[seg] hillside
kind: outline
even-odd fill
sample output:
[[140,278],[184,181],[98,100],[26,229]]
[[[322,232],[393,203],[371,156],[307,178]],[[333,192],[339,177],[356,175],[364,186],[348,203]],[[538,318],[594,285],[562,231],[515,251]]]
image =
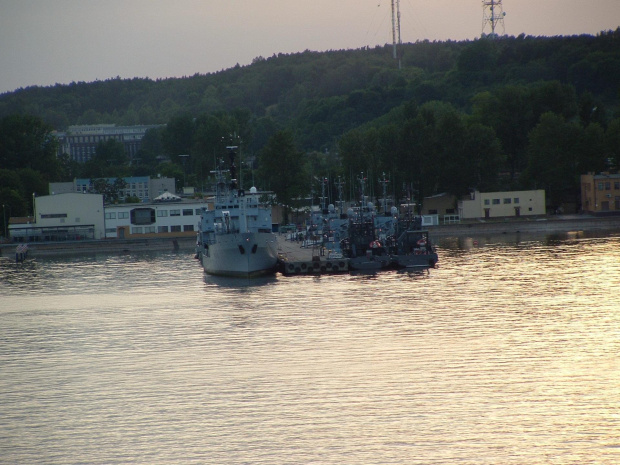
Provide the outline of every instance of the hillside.
[[[390,46],[318,53],[312,51],[254,59],[253,64],[210,74],[173,79],[116,79],[21,89],[0,95],[0,198],[16,213],[26,214],[32,193],[44,194],[48,181],[135,175],[166,175],[198,187],[208,185],[209,173],[233,135],[242,146],[245,159],[242,174],[254,185],[275,191],[281,199],[300,199],[322,190],[313,180],[329,179],[328,195],[333,202],[338,177],[346,181],[346,198],[356,198],[357,177],[364,172],[371,195],[380,191],[379,176],[388,176],[392,196],[409,201],[442,192],[463,195],[473,190],[545,189],[549,207],[578,203],[580,173],[617,169],[620,163],[620,28],[594,36],[540,37],[521,36],[458,42],[418,42],[400,47],[402,69],[398,69]],[[166,123],[166,127],[146,134],[139,157],[132,163],[113,142],[99,148],[93,160],[82,165],[63,157],[56,159],[51,129],[62,130],[71,125],[100,123],[127,125]],[[177,154],[189,154],[185,167]],[[162,156],[169,156],[169,163],[161,163]]]
[[508,37],[497,40],[480,40],[461,42],[421,42],[402,45],[402,70],[398,70],[390,47],[317,53],[312,52],[256,58],[252,64],[211,74],[164,80],[120,79],[44,87],[31,87],[0,95],[0,117],[12,114],[36,115],[59,131],[73,124],[115,123],[124,125],[163,123],[180,114],[197,115],[241,108],[249,110],[254,118],[268,117],[279,126],[299,129],[304,149],[319,149],[333,144],[333,139],[348,130],[379,117],[405,102],[414,101],[419,105],[432,99],[447,102],[466,112],[470,110],[472,97],[479,92],[509,85],[521,85],[543,81],[557,81],[573,86],[578,96],[587,92],[607,109],[607,119],[617,113],[620,83],[620,29],[595,36],[551,37]]

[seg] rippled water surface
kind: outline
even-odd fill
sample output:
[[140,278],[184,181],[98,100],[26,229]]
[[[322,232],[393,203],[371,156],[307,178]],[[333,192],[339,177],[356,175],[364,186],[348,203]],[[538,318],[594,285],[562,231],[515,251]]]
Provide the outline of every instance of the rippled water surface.
[[10,464],[260,464],[616,464],[620,462],[620,237],[565,237],[446,239],[439,243],[440,267],[427,273],[395,273],[309,277],[277,277],[248,281],[206,277],[189,252],[42,258],[18,266],[5,257],[0,263],[0,462]]

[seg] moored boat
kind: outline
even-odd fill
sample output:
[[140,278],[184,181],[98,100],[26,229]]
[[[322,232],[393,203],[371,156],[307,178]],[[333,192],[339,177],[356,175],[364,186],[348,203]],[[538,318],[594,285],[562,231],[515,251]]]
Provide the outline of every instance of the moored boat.
[[396,253],[392,255],[392,262],[395,267],[400,269],[407,268],[434,268],[438,261],[438,256],[430,240],[428,231],[416,229],[402,231],[396,239]]
[[271,206],[261,203],[261,195],[254,186],[247,192],[237,187],[236,177],[236,169],[234,161],[236,147],[228,147],[230,160],[229,169],[223,169],[221,162],[214,172],[217,180],[216,194],[213,211],[203,207],[197,241],[197,255],[206,273],[216,275],[239,277],[252,277],[275,273],[277,266],[277,237],[272,231],[272,221]]

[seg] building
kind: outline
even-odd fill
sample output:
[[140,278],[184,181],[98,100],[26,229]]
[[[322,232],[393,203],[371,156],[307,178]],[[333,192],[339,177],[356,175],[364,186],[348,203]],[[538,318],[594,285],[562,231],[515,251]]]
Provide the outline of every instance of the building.
[[208,206],[204,201],[175,200],[160,202],[104,206],[102,194],[74,193],[63,193],[53,195],[36,197],[34,203],[34,216],[23,221],[13,218],[9,227],[10,235],[14,242],[48,242],[121,238],[168,237],[195,236],[200,219],[201,208]]
[[102,124],[98,125],[80,125],[70,126],[66,132],[57,132],[55,135],[59,142],[59,154],[67,153],[72,160],[83,163],[91,159],[95,154],[97,144],[112,139],[119,141],[124,145],[125,152],[129,160],[133,160],[141,147],[141,142],[147,130],[154,128],[161,127],[164,125],[121,126],[117,126],[113,124]]
[[605,215],[620,214],[620,173],[612,174],[604,172],[597,175],[591,173],[581,176],[581,210],[586,213]]
[[460,200],[458,203],[458,213],[461,219],[476,218],[517,217],[523,216],[542,215],[546,214],[545,190],[529,190],[527,191],[517,191],[495,192],[482,193],[477,191],[472,192],[469,199]]
[[[143,202],[154,201],[155,198],[166,192],[175,192],[176,188],[176,183],[174,178],[161,177],[153,178],[146,176],[140,177],[127,177],[123,178],[127,186],[119,192],[121,200],[127,197],[134,197],[139,199]],[[49,183],[49,191],[50,195],[73,192],[84,193],[94,193],[94,187],[91,179],[84,178],[74,179],[73,182]],[[109,184],[113,184],[116,178],[104,178]]]
[[180,200],[165,201],[146,204],[122,204],[105,206],[105,237],[123,239],[142,237],[195,236],[198,228],[202,208],[209,207],[204,201],[192,201],[178,199]]
[[63,193],[58,195],[35,197],[34,202],[34,217],[28,223],[13,222],[10,226],[10,236],[14,242],[40,242],[78,240],[89,240],[100,239],[104,237],[104,211],[103,196],[98,194]]

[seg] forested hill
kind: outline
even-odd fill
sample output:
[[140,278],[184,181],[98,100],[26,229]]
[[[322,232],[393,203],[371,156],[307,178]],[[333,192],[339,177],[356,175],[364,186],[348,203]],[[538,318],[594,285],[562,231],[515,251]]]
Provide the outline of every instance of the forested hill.
[[[355,188],[359,178],[368,181],[370,194],[380,192],[379,177],[388,176],[393,197],[422,204],[424,197],[444,192],[460,196],[478,188],[481,192],[544,188],[549,208],[579,204],[581,173],[617,170],[620,165],[620,28],[594,36],[489,38],[460,42],[422,42],[400,46],[402,69],[398,69],[390,46],[352,50],[302,53],[255,59],[253,63],[212,74],[173,79],[121,79],[45,87],[31,87],[0,95],[0,199],[15,214],[26,214],[31,193],[46,194],[48,182],[86,177],[91,179],[162,174],[182,181],[181,185],[208,187],[210,172],[233,134],[242,147],[245,183],[275,192],[281,203],[291,205],[322,189],[314,181],[329,179],[330,201],[334,202],[335,181],[344,178],[350,199],[358,198]],[[136,159],[128,160],[120,143],[111,140],[97,147],[94,158],[80,165],[65,154],[59,158],[52,129],[62,130],[71,125],[104,123],[127,125],[166,123],[165,127],[147,131]]]
[[471,111],[472,97],[483,91],[493,91],[506,86],[527,85],[544,81],[556,81],[573,87],[578,100],[588,99],[587,104],[605,111],[603,118],[610,119],[618,114],[620,79],[620,28],[594,36],[546,37],[521,36],[458,42],[422,42],[401,45],[402,69],[398,70],[390,46],[341,51],[312,52],[256,58],[250,66],[239,66],[216,73],[180,78],[156,80],[137,78],[75,83],[45,87],[29,87],[0,95],[0,118],[11,114],[27,114],[39,117],[58,131],[75,124],[115,123],[121,125],[165,123],[179,114],[194,116],[241,109],[248,111],[253,119],[266,118],[276,127],[294,129],[301,147],[310,151],[333,146],[334,140],[347,131],[378,118],[408,101],[419,105],[432,100],[443,101],[466,113]]

